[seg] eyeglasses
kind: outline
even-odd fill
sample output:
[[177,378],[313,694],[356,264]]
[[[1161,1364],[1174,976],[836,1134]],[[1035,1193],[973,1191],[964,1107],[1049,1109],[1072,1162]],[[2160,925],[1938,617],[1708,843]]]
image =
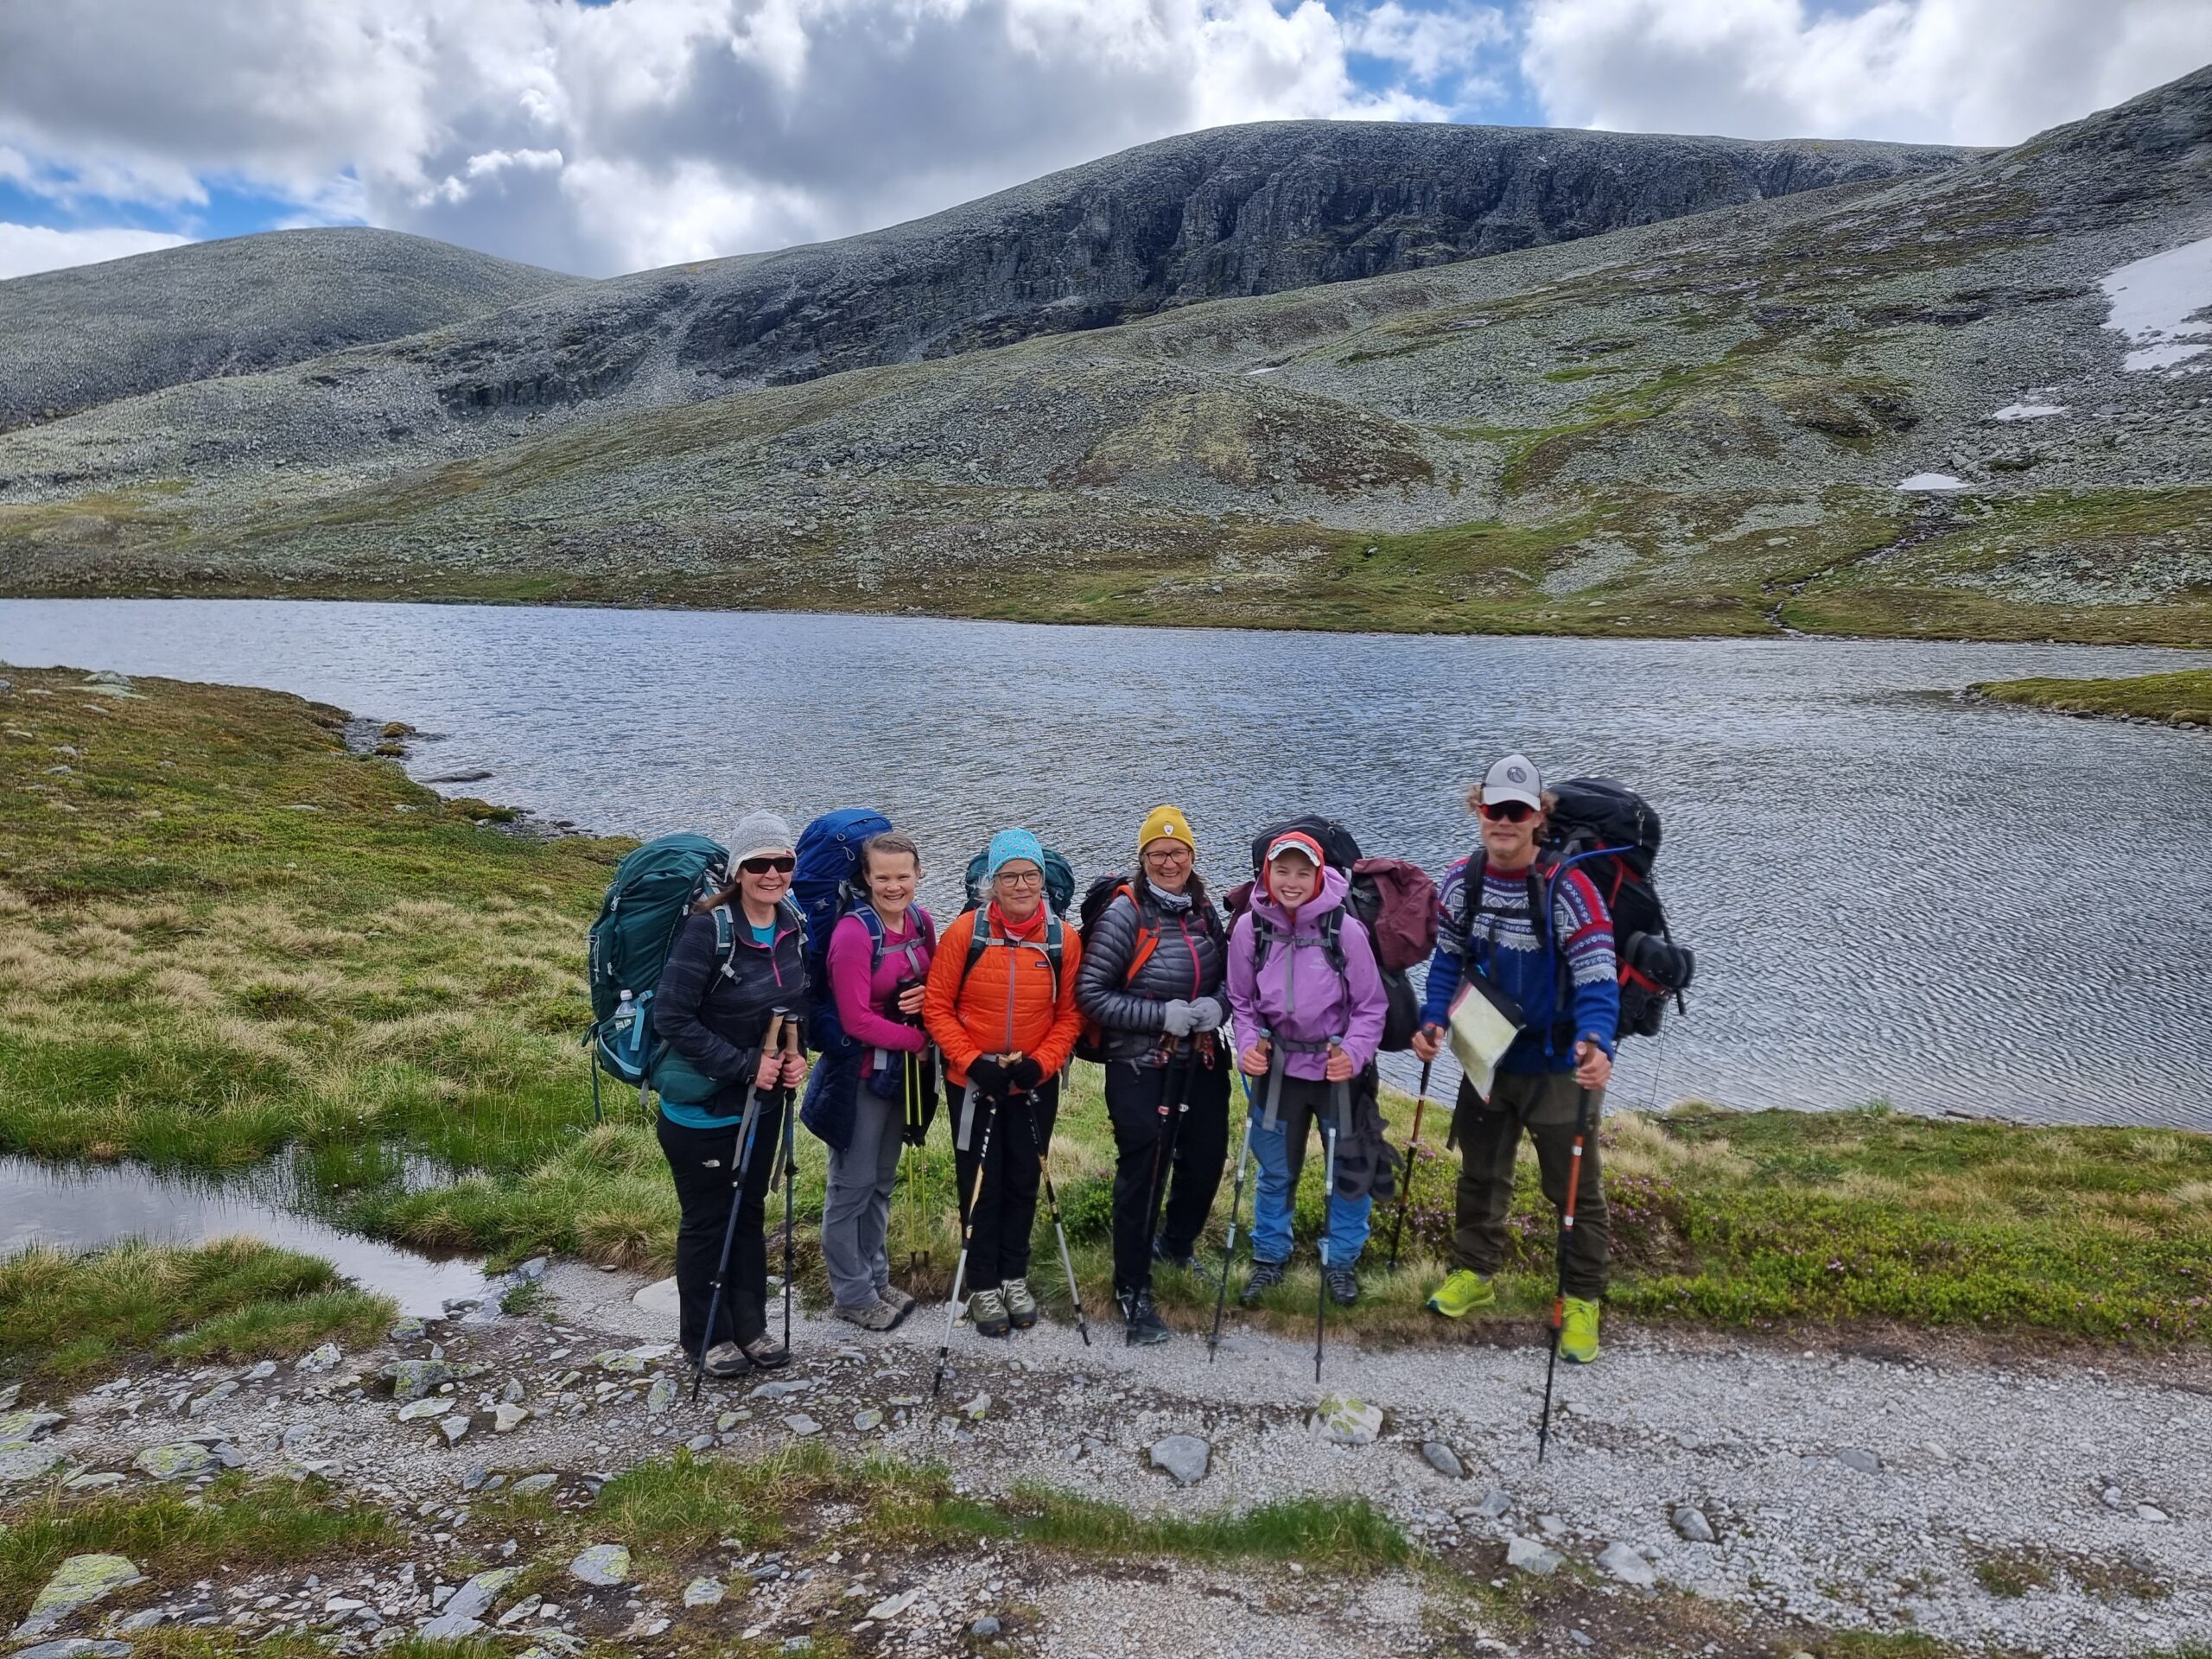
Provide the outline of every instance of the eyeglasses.
[[738,867],[741,872],[748,874],[758,875],[772,872],[791,874],[795,870],[797,860],[793,854],[772,856],[750,858],[741,861]]
[[1001,869],[994,879],[1010,886],[1021,887],[1040,886],[1045,877],[1040,871],[1020,872]]
[[1489,820],[1517,824],[1535,816],[1535,810],[1524,802],[1509,801],[1497,804],[1481,804],[1478,809],[1481,816]]

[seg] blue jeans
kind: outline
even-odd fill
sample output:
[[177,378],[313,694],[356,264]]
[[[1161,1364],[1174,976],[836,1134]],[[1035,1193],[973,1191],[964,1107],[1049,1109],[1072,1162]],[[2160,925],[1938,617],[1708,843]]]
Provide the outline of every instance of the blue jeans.
[[[1292,1217],[1294,1197],[1307,1149],[1310,1128],[1328,1116],[1330,1084],[1287,1077],[1281,1084],[1276,1129],[1263,1128],[1266,1083],[1255,1082],[1252,1110],[1251,1147],[1257,1170],[1255,1210],[1249,1239],[1254,1261],[1287,1262],[1293,1252]],[[1333,1268],[1355,1267],[1369,1237],[1372,1197],[1347,1198],[1332,1192],[1327,1196],[1325,1264]]]

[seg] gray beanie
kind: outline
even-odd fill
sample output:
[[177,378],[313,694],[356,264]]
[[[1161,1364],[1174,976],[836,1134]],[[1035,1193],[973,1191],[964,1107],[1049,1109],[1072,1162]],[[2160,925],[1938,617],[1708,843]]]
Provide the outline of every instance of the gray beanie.
[[739,822],[728,843],[734,862],[766,854],[791,853],[795,845],[790,825],[785,818],[768,810],[752,811]]

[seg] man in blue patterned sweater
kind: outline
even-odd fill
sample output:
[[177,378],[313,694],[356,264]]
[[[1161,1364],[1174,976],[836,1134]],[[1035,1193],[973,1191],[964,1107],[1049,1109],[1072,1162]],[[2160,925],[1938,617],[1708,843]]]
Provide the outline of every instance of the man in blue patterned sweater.
[[[1517,1003],[1528,1023],[1501,1059],[1487,1101],[1462,1079],[1452,1122],[1463,1163],[1457,1189],[1454,1269],[1427,1302],[1432,1310],[1454,1319],[1496,1300],[1491,1279],[1503,1261],[1518,1144],[1524,1129],[1536,1145],[1543,1193],[1556,1210],[1565,1205],[1584,1090],[1590,1091],[1589,1122],[1595,1129],[1610,1074],[1620,1003],[1611,918],[1594,884],[1579,869],[1558,865],[1540,852],[1546,802],[1540,773],[1526,757],[1516,753],[1495,763],[1468,801],[1480,820],[1482,846],[1475,855],[1453,865],[1439,887],[1440,928],[1414,1051],[1426,1062],[1440,1052],[1451,1007],[1467,972],[1473,971]],[[1566,1298],[1559,1351],[1572,1363],[1589,1363],[1599,1352],[1599,1304],[1606,1288],[1609,1228],[1594,1131],[1586,1142],[1564,1278]]]

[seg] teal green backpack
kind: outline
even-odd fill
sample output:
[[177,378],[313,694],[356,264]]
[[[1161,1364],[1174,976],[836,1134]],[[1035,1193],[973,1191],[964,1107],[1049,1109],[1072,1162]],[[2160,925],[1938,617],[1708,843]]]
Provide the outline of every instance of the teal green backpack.
[[[588,977],[594,1022],[585,1039],[592,1055],[594,1119],[601,1117],[599,1077],[602,1070],[639,1090],[641,1106],[650,1088],[677,1102],[709,1099],[718,1086],[652,1035],[652,1002],[664,964],[682,925],[701,898],[725,888],[733,878],[730,855],[722,845],[702,836],[677,833],[648,842],[629,854],[619,866],[588,934]],[[718,950],[725,967],[734,947],[734,928],[726,910],[716,912]]]

